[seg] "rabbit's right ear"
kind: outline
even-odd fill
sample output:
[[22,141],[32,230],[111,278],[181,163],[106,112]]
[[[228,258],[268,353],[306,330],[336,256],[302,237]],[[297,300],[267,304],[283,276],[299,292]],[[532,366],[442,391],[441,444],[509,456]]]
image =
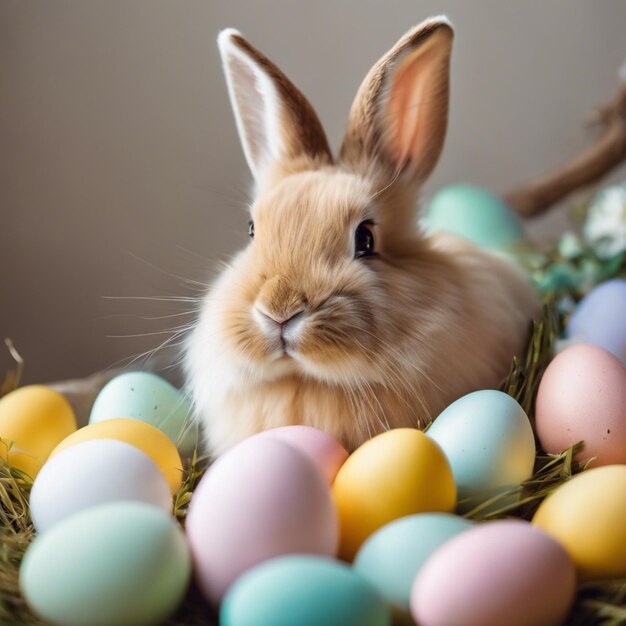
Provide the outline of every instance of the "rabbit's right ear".
[[295,161],[313,167],[333,162],[326,137],[316,113],[305,97],[273,63],[251,45],[235,29],[226,29],[219,33],[218,43],[236,122],[246,159],[257,184],[262,183],[270,167],[274,165],[289,165]]
[[410,31],[385,55],[374,66],[361,84],[351,110],[346,134],[341,150],[341,160],[354,169],[365,173],[382,170],[388,174],[406,174],[409,182],[419,184],[428,176],[436,164],[443,145],[447,123],[449,84],[449,66],[453,34],[449,21],[443,16],[427,20]]

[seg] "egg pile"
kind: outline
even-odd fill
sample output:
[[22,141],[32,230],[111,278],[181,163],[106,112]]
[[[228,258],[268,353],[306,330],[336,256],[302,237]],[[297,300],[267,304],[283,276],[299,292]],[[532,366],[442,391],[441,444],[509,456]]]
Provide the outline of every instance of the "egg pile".
[[49,623],[70,626],[148,625],[161,623],[175,611],[186,594],[191,576],[191,554],[183,531],[173,515],[173,496],[181,486],[183,465],[179,451],[190,451],[196,444],[186,424],[190,407],[182,394],[160,377],[144,372],[130,372],[114,378],[103,388],[92,409],[88,425],[79,430],[71,407],[63,396],[46,387],[35,385],[21,388],[0,399],[0,437],[11,444],[3,455],[12,465],[34,478],[30,496],[30,512],[37,535],[24,556],[20,571],[20,589],[32,610]]
[[[540,384],[536,400],[535,431],[543,450],[555,454],[582,440],[586,443],[577,458],[587,468],[554,490],[539,506],[531,522],[518,519],[477,522],[462,516],[480,509],[483,513],[518,502],[536,463],[535,435],[530,420],[515,398],[496,390],[480,390],[462,397],[446,408],[425,432],[409,428],[392,429],[371,439],[350,454],[329,434],[304,426],[289,426],[260,433],[231,448],[210,466],[193,492],[183,531],[172,515],[172,496],[181,486],[183,458],[196,447],[195,434],[187,426],[188,404],[180,392],[153,374],[134,372],[113,378],[97,397],[87,426],[79,429],[66,399],[44,386],[23,387],[0,400],[0,437],[13,443],[3,454],[9,462],[35,478],[29,502],[37,536],[25,554],[19,586],[32,609],[48,622],[62,626],[137,626],[163,623],[183,601],[192,574],[207,603],[219,611],[222,626],[386,626],[392,623],[417,623],[423,626],[562,625],[572,607],[578,582],[626,576],[626,369],[622,362],[625,314],[600,335],[588,332],[553,358]],[[620,283],[591,292],[572,317],[571,338],[584,332],[596,297],[607,298],[606,289],[624,289]]]

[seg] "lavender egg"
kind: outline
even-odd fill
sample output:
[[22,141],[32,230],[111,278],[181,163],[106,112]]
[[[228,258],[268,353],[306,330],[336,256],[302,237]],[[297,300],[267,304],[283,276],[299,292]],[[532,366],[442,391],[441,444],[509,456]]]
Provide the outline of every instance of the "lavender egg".
[[274,557],[296,553],[331,557],[335,555],[338,547],[338,520],[327,481],[308,458],[289,444],[266,437],[252,437],[226,452],[209,469],[194,492],[187,517],[186,529],[195,564],[197,582],[209,601],[217,605],[227,590],[238,577],[250,568]]

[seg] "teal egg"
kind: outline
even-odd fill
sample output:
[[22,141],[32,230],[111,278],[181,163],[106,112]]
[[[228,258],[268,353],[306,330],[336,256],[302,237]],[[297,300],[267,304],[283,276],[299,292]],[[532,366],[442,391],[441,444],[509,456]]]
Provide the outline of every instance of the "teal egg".
[[231,587],[222,604],[220,612],[220,626],[389,626],[391,622],[390,612],[373,587],[350,567],[341,562],[314,556],[286,556],[268,561],[248,571]]
[[428,206],[425,218],[425,225],[429,231],[443,231],[467,239],[484,248],[506,250],[520,243],[524,236],[521,221],[513,211],[499,198],[487,190],[475,185],[465,184],[457,184],[444,187],[433,196]]
[[172,516],[148,504],[126,501],[105,504],[84,510],[65,519],[34,540],[25,554],[20,571],[20,589],[33,611],[52,624],[62,626],[145,626],[162,623],[174,612],[184,597],[191,575],[191,560],[183,532]]
[[459,508],[463,510],[522,483],[532,475],[535,457],[535,442],[532,427],[525,412],[515,399],[503,392],[494,390],[480,390],[461,397],[445,409],[433,422],[426,433],[439,444],[450,463],[459,494]]
[[382,527],[367,539],[358,552],[353,565],[357,572],[372,584],[395,612],[407,614],[410,612],[410,600],[413,583],[422,566],[432,553],[452,537],[472,527],[473,523],[458,516],[442,513],[423,513],[400,518]]
[[148,423],[165,433],[174,443],[183,455],[192,454],[197,442],[197,425],[191,421],[191,405],[185,396],[171,384],[153,373],[137,371],[124,373],[115,377],[104,386],[98,395],[90,413],[89,424],[115,418],[132,418]]

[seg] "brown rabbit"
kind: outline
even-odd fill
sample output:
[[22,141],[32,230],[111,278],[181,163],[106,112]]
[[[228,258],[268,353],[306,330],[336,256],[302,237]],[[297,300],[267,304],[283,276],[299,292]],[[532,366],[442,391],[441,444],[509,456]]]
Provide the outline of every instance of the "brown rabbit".
[[438,161],[446,131],[452,27],[445,17],[431,18],[407,33],[369,72],[358,92],[349,117],[347,132],[337,160],[332,157],[323,129],[310,104],[278,68],[234,30],[224,30],[217,38],[243,149],[256,183],[256,196],[251,209],[250,243],[219,277],[204,299],[197,324],[187,341],[185,364],[189,388],[211,452],[219,453],[253,433],[281,425],[306,424],[330,432],[351,450],[376,433],[392,427],[425,425],[453,400],[473,390],[499,386],[513,357],[524,349],[530,319],[539,314],[538,297],[524,275],[513,263],[451,236],[423,234],[419,229],[417,203],[420,187]]

